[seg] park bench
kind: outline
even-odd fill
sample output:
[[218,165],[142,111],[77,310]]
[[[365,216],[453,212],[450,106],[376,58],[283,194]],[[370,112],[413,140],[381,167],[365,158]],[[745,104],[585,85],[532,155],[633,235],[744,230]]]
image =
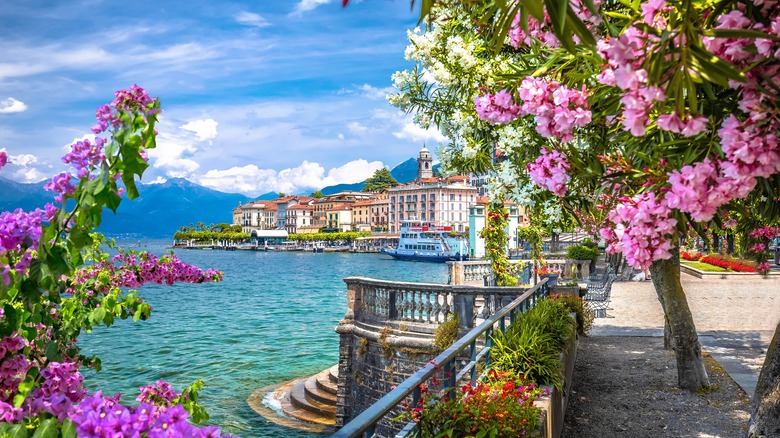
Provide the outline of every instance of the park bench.
[[608,273],[605,279],[594,278],[592,277],[587,280],[587,291],[584,297],[584,299],[587,305],[594,313],[594,317],[607,317],[607,312],[610,301],[611,289],[613,283],[617,277],[615,274]]

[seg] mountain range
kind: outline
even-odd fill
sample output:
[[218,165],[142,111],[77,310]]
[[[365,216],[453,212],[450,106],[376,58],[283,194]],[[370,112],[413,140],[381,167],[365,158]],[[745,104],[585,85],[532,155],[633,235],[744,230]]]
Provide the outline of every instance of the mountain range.
[[[232,219],[232,210],[240,203],[245,203],[254,200],[269,200],[278,198],[278,193],[270,192],[254,198],[239,194],[225,193],[204,187],[181,178],[173,178],[161,184],[138,184],[139,196],[136,200],[121,202],[116,215],[105,209],[99,231],[109,236],[133,238],[170,238],[179,227],[200,222],[207,224],[216,223],[230,223]],[[44,182],[27,184],[14,182],[0,177],[0,211],[9,211],[19,208],[28,211],[43,207],[47,202],[52,202],[53,194],[42,189]],[[417,159],[411,158],[391,170],[391,175],[398,181],[404,183],[414,180],[417,175]],[[321,192],[326,195],[337,193],[341,191],[359,191],[363,188],[364,182],[352,184],[341,184],[322,188]]]

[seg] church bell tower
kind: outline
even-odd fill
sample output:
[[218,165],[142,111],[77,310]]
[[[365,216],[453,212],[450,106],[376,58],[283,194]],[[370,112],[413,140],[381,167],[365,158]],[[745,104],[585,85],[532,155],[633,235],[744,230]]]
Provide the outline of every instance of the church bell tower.
[[432,163],[432,158],[431,154],[428,149],[424,145],[420,152],[417,160],[418,166],[417,176],[417,180],[420,181],[425,178],[430,178],[433,176]]

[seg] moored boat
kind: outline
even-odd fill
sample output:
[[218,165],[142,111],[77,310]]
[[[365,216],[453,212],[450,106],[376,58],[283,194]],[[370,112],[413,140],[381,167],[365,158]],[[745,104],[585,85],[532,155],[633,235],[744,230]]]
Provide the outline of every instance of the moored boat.
[[380,252],[402,260],[439,262],[467,260],[469,252],[467,241],[452,234],[451,226],[440,226],[417,220],[406,220],[401,222],[399,241],[398,247],[385,247]]

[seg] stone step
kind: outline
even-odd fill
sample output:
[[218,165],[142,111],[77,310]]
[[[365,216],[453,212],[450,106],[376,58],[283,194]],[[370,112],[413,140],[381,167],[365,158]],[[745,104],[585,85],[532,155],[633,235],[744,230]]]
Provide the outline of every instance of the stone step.
[[323,391],[333,395],[337,395],[338,390],[338,386],[337,382],[333,382],[330,378],[330,370],[326,370],[314,376],[316,377],[316,383],[318,388]]
[[292,385],[289,385],[281,390],[285,395],[279,399],[282,412],[295,419],[310,423],[329,426],[335,425],[335,413],[327,415],[323,415],[309,410],[310,406],[308,405],[303,405],[306,407],[300,407],[294,404],[291,395]]
[[335,406],[336,404],[336,395],[325,391],[319,388],[317,376],[313,376],[306,379],[304,383],[305,394],[308,399],[316,401],[323,404]]
[[333,382],[337,384],[338,384],[339,366],[337,365],[332,366],[334,367],[329,368],[329,379]]
[[290,387],[289,395],[292,405],[300,409],[302,409],[318,415],[331,417],[335,418],[335,414],[336,408],[335,403],[331,405],[320,402],[310,397],[307,397],[305,383],[309,379],[305,379],[297,382]]

